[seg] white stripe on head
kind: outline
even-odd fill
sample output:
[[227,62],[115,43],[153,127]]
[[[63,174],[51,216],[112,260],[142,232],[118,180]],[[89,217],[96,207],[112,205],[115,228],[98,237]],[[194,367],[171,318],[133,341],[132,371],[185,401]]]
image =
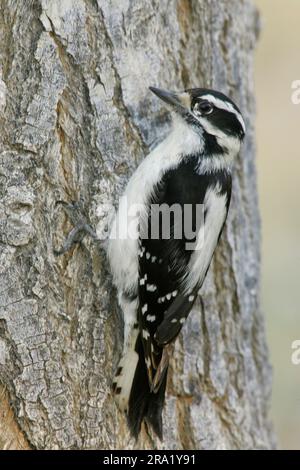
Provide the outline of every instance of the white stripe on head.
[[215,136],[219,145],[223,148],[227,149],[235,155],[239,152],[241,143],[240,139],[232,135],[229,135],[211,124],[203,115],[203,117],[199,116],[195,116],[203,128],[207,133]]
[[244,121],[241,115],[237,110],[230,102],[226,101],[224,101],[210,94],[206,94],[208,95],[203,95],[202,94],[201,99],[205,99],[209,101],[213,104],[218,108],[225,110],[232,113],[236,116],[242,127],[244,132],[244,134],[246,130]]

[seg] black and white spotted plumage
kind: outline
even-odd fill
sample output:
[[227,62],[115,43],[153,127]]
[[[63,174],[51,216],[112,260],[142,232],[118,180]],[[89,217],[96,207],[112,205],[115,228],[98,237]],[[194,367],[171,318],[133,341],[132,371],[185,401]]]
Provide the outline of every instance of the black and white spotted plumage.
[[[197,241],[188,239],[184,235],[179,239],[175,239],[174,234],[174,218],[170,220],[171,237],[163,240],[161,232],[158,239],[153,239],[149,236],[145,239],[140,240],[139,261],[139,320],[149,376],[149,380],[153,382],[160,359],[162,346],[172,341],[179,333],[194,303],[198,291],[205,276],[199,277],[198,282],[187,289],[184,282],[186,275],[189,271],[193,250],[186,250],[186,244]],[[184,215],[184,205],[191,204],[194,213],[198,206],[204,202],[208,189],[224,196],[224,216],[220,221],[220,232],[227,214],[231,191],[231,178],[230,174],[218,171],[211,175],[198,173],[201,166],[201,154],[187,156],[178,166],[166,172],[154,191],[154,195],[151,199],[149,206],[166,204],[171,207],[175,204],[179,204]],[[196,227],[196,217],[193,213],[194,231],[199,231],[200,227]],[[148,227],[152,227],[151,220],[151,211],[149,208]],[[204,225],[206,218],[209,214],[204,214]],[[184,220],[180,223],[183,227]]]
[[[204,280],[228,213],[231,194],[231,177],[233,161],[239,150],[245,131],[243,119],[237,107],[226,96],[212,90],[198,89],[188,90],[180,95],[153,89],[155,94],[172,106],[175,111],[174,126],[170,136],[143,161],[132,177],[125,192],[127,206],[138,204],[143,207],[133,221],[139,229],[139,237],[134,240],[110,240],[109,255],[115,282],[119,292],[119,302],[124,314],[124,351],[114,382],[116,399],[121,409],[126,412],[131,432],[137,437],[143,420],[151,426],[158,435],[162,437],[162,422],[161,415],[164,399],[169,361],[172,351],[172,345],[184,324]],[[163,237],[162,218],[155,218],[154,208],[173,207],[174,203],[183,210],[170,216],[170,237]],[[184,227],[184,215],[188,204],[191,211],[189,216],[195,238],[187,238],[183,231],[181,238],[175,235],[178,224]],[[122,200],[112,230],[122,227],[128,219],[128,209]],[[197,212],[201,206],[204,210],[203,217],[197,218]],[[151,231],[156,220],[156,237]]]

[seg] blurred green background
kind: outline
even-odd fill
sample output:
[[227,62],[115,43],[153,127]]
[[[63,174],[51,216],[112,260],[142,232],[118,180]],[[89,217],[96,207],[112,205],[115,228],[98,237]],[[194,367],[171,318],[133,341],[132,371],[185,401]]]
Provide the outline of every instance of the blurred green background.
[[266,319],[268,341],[273,369],[273,395],[271,412],[278,438],[279,449],[300,449],[300,365],[296,366],[291,363],[291,343],[296,339],[300,339],[300,157],[300,105],[293,104],[291,100],[292,90],[291,85],[294,80],[300,80],[300,0],[256,0],[256,4],[261,16],[262,28],[256,51],[255,74],[257,106],[257,165],[262,227],[262,304]]

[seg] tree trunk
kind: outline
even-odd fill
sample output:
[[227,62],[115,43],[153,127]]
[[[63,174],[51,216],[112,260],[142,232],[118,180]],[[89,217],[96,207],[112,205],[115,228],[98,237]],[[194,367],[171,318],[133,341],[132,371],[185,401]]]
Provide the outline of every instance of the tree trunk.
[[[253,55],[258,28],[258,17],[251,1],[201,0],[2,0],[0,6],[1,60],[0,103],[0,260],[0,379],[2,386],[0,410],[5,419],[0,426],[0,445],[4,448],[135,448],[203,449],[270,448],[274,441],[268,415],[271,382],[263,319],[259,303],[259,249],[260,237],[254,153]],[[233,97],[246,118],[247,136],[236,166],[229,218],[202,292],[177,341],[169,378],[164,416],[164,439],[161,443],[143,431],[137,443],[130,439],[124,416],[117,410],[111,392],[111,382],[122,348],[121,322],[103,245],[87,238],[61,258],[53,255],[53,247],[58,247],[73,226],[57,201],[81,200],[93,226],[99,223],[99,206],[116,202],[127,180],[154,142],[165,134],[169,125],[168,116],[162,105],[148,90],[149,85],[173,89],[201,86],[219,89]]]

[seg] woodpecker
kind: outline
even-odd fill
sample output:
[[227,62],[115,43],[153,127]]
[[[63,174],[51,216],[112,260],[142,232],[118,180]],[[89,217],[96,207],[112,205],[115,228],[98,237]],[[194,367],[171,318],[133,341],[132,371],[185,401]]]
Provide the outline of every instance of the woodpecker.
[[[201,88],[190,89],[177,93],[151,87],[151,91],[167,104],[172,113],[172,128],[169,134],[140,164],[129,181],[112,224],[108,245],[108,256],[124,321],[124,343],[122,356],[113,383],[115,398],[120,409],[126,414],[132,435],[138,437],[143,421],[162,439],[162,415],[167,379],[168,368],[174,342],[182,328],[203,283],[227,216],[231,195],[233,165],[245,134],[245,124],[240,111],[233,101],[219,91]],[[169,232],[167,237],[163,232],[164,212],[156,219],[156,237],[151,236],[154,218],[153,208],[171,208],[175,206],[181,210],[169,216]],[[176,236],[176,228],[184,222],[185,207],[190,208],[190,222],[192,229],[192,237],[181,230],[181,236]],[[198,207],[202,208],[202,217],[197,216]],[[136,235],[127,233],[129,225]]]

